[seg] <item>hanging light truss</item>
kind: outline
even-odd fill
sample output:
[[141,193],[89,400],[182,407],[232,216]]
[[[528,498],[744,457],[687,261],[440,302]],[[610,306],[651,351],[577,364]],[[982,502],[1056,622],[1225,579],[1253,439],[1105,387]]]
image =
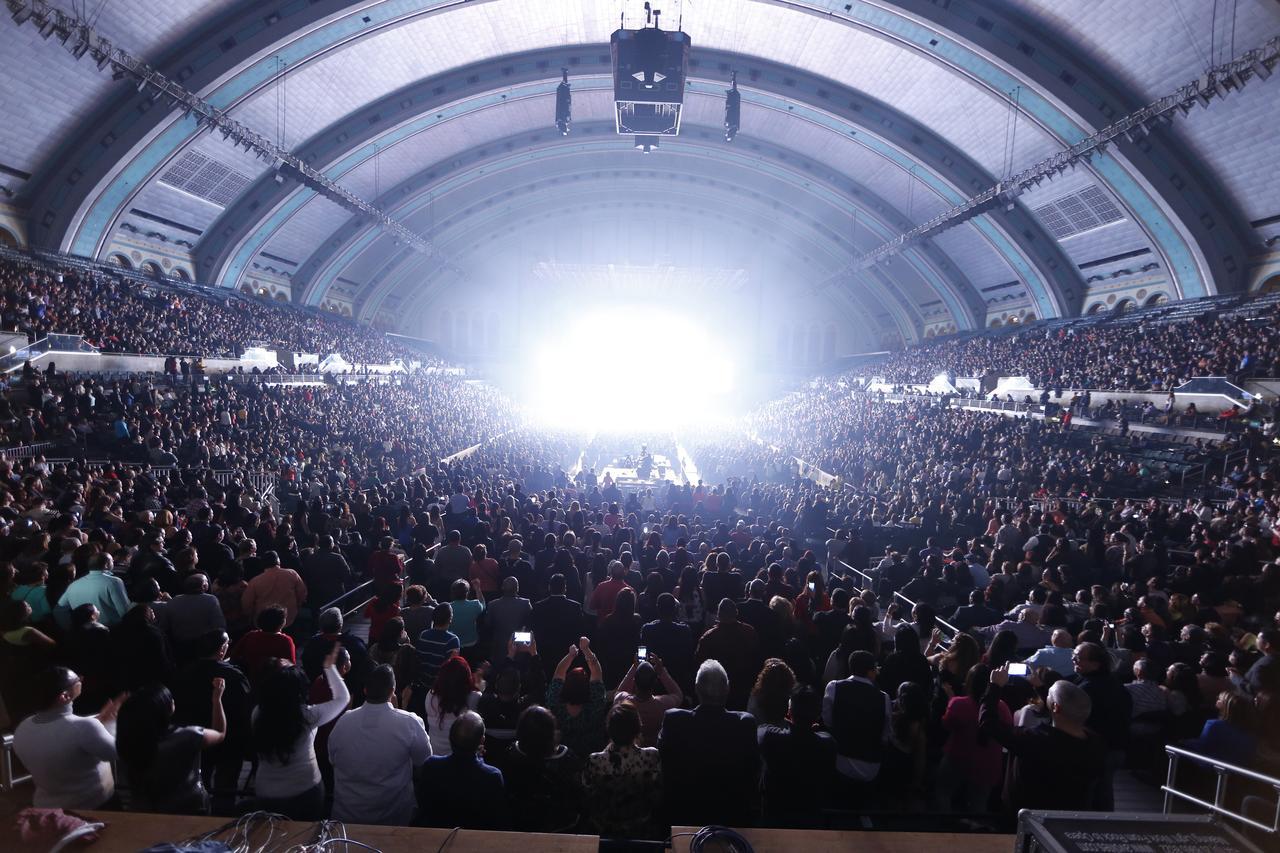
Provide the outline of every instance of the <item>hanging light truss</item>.
[[1267,80],[1280,60],[1280,36],[1235,58],[1212,67],[1202,76],[1180,87],[1175,91],[1133,112],[1062,150],[1009,177],[929,220],[859,256],[851,267],[836,277],[886,261],[913,243],[949,229],[985,212],[997,204],[1011,205],[1020,194],[1104,152],[1109,144],[1120,139],[1134,143],[1146,135],[1157,125],[1188,114],[1198,107],[1207,108],[1215,99],[1242,88],[1251,80]]
[[441,257],[445,268],[459,274],[463,272],[444,259],[432,243],[372,203],[351,192],[273,140],[243,124],[199,96],[100,35],[84,20],[40,0],[5,0],[13,21],[19,25],[30,22],[45,39],[55,37],[77,60],[89,55],[101,72],[110,68],[114,79],[132,78],[140,93],[147,93],[152,100],[165,100],[173,110],[180,110],[183,118],[194,116],[198,128],[219,133],[226,140],[265,161],[280,175],[293,177],[314,191],[382,228],[394,236],[397,245],[403,244],[422,254]]

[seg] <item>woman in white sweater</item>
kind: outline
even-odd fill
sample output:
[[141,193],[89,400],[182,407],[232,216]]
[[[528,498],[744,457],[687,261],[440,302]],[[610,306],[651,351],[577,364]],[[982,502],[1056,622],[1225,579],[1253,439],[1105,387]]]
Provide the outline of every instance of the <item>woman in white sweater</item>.
[[253,745],[259,761],[256,777],[256,808],[285,815],[297,821],[315,821],[324,818],[324,787],[314,748],[316,730],[334,720],[347,708],[350,698],[349,692],[336,667],[337,643],[323,661],[323,674],[333,699],[314,705],[307,704],[309,686],[301,668],[288,666],[269,676],[261,686],[259,704],[253,715]]

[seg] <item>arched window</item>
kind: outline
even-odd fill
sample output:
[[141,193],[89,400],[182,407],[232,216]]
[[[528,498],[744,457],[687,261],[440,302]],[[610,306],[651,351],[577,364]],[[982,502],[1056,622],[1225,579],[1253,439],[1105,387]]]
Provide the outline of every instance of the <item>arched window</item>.
[[1156,293],[1147,298],[1144,305],[1148,307],[1166,304],[1169,300],[1167,295],[1163,293]]
[[174,269],[174,274],[177,279],[184,282],[189,282],[192,280],[190,275],[185,268],[179,267]]
[[161,265],[157,261],[149,260],[141,264],[140,271],[155,278],[165,278]]
[[1101,313],[1105,308],[1104,303],[1098,302],[1090,306],[1087,310],[1086,314],[1092,316]]
[[18,242],[16,236],[10,231],[4,228],[0,228],[0,246],[8,248],[18,248]]
[[1269,294],[1275,292],[1280,291],[1280,275],[1275,275],[1264,281],[1260,288],[1260,292],[1264,294]]
[[836,328],[834,324],[828,324],[825,329],[823,344],[823,361],[830,361],[834,359],[836,355]]
[[128,257],[123,254],[116,253],[118,254],[113,254],[108,257],[108,262],[121,268],[127,270],[132,270],[133,268],[132,264]]
[[286,303],[289,301],[289,297],[287,293],[283,291],[278,291],[273,295],[274,300],[281,303]]
[[1119,301],[1114,309],[1117,314],[1127,314],[1137,307],[1135,300],[1128,298],[1126,298]]
[[998,328],[1002,326],[1002,321],[998,318],[992,318],[989,324],[990,328]]

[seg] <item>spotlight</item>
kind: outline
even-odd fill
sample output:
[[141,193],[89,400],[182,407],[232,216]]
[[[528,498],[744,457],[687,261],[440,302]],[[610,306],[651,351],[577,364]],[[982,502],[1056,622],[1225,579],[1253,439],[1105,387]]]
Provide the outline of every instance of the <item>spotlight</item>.
[[1260,58],[1254,60],[1250,67],[1254,74],[1261,79],[1268,79],[1272,72],[1261,58]]
[[32,14],[32,10],[29,5],[23,5],[18,7],[12,14],[13,20],[20,25],[29,20]]
[[572,96],[568,76],[568,68],[562,68],[562,81],[556,89],[556,112],[555,123],[562,136],[566,136],[570,133]]
[[727,142],[732,142],[740,128],[741,98],[736,85],[736,72],[731,72],[731,88],[726,92],[725,115],[725,138]]
[[659,147],[660,136],[654,135],[636,135],[634,138],[634,148],[645,154],[652,153],[653,150]]

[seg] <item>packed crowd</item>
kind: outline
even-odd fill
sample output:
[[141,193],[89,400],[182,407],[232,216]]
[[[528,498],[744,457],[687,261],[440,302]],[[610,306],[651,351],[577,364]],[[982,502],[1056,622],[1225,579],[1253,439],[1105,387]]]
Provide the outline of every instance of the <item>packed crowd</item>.
[[0,257],[0,327],[25,333],[32,343],[53,333],[83,336],[88,343],[105,352],[213,357],[237,357],[253,344],[325,356],[336,352],[356,364],[385,364],[393,358],[439,366],[441,361],[416,349],[407,348],[375,330],[342,317],[232,294],[215,296],[188,289],[155,285],[145,288],[108,273]]
[[954,377],[981,377],[993,372],[1002,375],[1028,376],[1037,388],[1150,391],[1161,392],[1173,389],[1194,377],[1209,376],[1240,378],[1280,376],[1280,324],[1276,323],[1279,307],[1269,306],[1261,317],[1220,318],[1209,312],[1180,322],[1140,321],[1140,325],[1099,323],[1076,326],[1042,328],[1032,325],[1014,332],[980,333],[974,336],[947,338],[914,346],[858,370],[865,375],[883,375],[890,384],[926,384],[943,372]]
[[[1183,743],[1221,760],[1275,772],[1280,760],[1280,485],[1260,448],[1222,479],[1221,500],[1151,501],[1159,478],[1095,434],[1035,420],[914,403],[884,404],[822,382],[758,409],[741,438],[708,432],[680,437],[705,480],[630,491],[582,462],[671,450],[670,436],[623,440],[531,429],[496,390],[442,374],[302,387],[239,383],[110,382],[61,374],[29,376],[0,400],[0,428],[9,443],[51,440],[75,459],[113,458],[111,465],[0,458],[0,690],[19,761],[34,775],[36,806],[230,814],[261,809],[304,820],[599,833],[609,837],[665,839],[674,824],[829,826],[867,809],[964,814],[998,826],[1020,808],[1111,809],[1116,770],[1155,768],[1165,743]],[[274,473],[274,495],[259,492],[250,473]]]
[[40,375],[0,400],[0,435],[7,444],[56,443],[49,455],[115,459],[157,465],[275,472],[288,484],[315,472],[357,480],[433,467],[441,458],[513,428],[519,422],[515,406],[492,388],[450,374],[420,374],[328,384],[282,385],[231,381],[225,373],[198,384],[172,384],[139,377],[108,381],[68,374]]

